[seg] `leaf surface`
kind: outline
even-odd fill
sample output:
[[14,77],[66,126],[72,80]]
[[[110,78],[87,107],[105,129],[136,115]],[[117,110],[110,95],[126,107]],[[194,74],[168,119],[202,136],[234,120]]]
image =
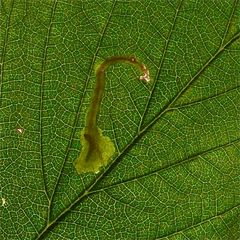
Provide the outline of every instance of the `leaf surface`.
[[[0,239],[189,239],[240,239],[240,150],[240,5],[239,1],[156,1],[152,0],[114,1],[49,1],[6,1],[0,2],[0,109],[1,213],[0,217],[1,227]],[[112,162],[97,174],[89,173],[77,175],[73,163],[81,151],[80,134],[85,124],[86,115],[95,81],[94,66],[108,57],[120,55],[135,56],[146,65],[150,72],[151,84],[146,84],[138,80],[139,74],[135,68],[121,64],[110,67],[106,77],[106,88],[98,122],[105,135],[110,137],[115,145],[116,151]]]

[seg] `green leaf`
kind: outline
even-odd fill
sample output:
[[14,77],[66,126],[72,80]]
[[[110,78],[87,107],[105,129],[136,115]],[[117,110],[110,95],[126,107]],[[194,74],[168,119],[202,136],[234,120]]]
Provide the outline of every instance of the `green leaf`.
[[[105,0],[53,1],[2,0],[0,4],[0,143],[1,184],[0,239],[168,239],[239,239],[240,235],[240,62],[240,2],[223,0],[215,1],[165,1],[149,0],[115,1]],[[120,64],[110,67],[107,72],[105,93],[98,120],[98,126],[114,143],[116,150],[112,162],[98,173],[83,173],[78,175],[73,164],[81,152],[80,136],[85,124],[86,115],[95,81],[94,65],[108,57],[134,55],[146,65],[150,72],[151,84],[146,84],[138,80],[138,71],[132,66]]]

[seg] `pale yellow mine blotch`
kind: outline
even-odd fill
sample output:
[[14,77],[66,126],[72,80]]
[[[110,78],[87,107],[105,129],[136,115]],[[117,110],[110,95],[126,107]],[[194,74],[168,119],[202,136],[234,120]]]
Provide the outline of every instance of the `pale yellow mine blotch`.
[[93,93],[92,99],[87,113],[86,120],[86,124],[85,128],[81,131],[81,144],[82,148],[79,156],[74,162],[75,167],[78,173],[79,174],[89,172],[98,173],[101,167],[106,166],[114,155],[115,149],[114,145],[110,138],[106,136],[103,136],[102,131],[97,126],[97,118],[100,110],[101,102],[103,97],[105,85],[105,72],[109,66],[109,65],[121,62],[131,64],[139,68],[143,75],[139,79],[146,82],[150,82],[149,72],[145,65],[137,61],[136,57],[114,56],[107,59],[97,66],[96,71],[96,84]]
[[86,133],[86,129],[84,128],[81,133],[81,139],[82,150],[79,156],[76,160],[75,163],[75,167],[78,173],[78,174],[88,172],[92,172],[97,173],[102,166],[106,166],[113,155],[115,151],[115,148],[113,143],[109,137],[105,136],[103,136],[102,131],[101,129],[97,128],[97,130],[94,135],[89,135]]

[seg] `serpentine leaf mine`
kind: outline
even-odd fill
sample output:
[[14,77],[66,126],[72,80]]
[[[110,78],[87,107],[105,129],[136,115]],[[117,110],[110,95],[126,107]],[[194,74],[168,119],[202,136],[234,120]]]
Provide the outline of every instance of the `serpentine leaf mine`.
[[149,73],[144,64],[140,63],[135,57],[117,56],[112,57],[108,58],[99,65],[96,70],[96,83],[95,88],[93,92],[92,99],[87,113],[86,120],[86,124],[85,128],[81,132],[81,141],[82,149],[79,157],[75,160],[74,164],[78,174],[87,172],[91,172],[98,173],[100,168],[107,165],[116,150],[113,143],[109,137],[103,136],[102,131],[97,125],[97,118],[100,110],[101,102],[103,97],[105,85],[105,73],[108,67],[113,64],[118,63],[127,63],[135,66],[139,68],[143,75],[139,79],[146,82],[150,82]]

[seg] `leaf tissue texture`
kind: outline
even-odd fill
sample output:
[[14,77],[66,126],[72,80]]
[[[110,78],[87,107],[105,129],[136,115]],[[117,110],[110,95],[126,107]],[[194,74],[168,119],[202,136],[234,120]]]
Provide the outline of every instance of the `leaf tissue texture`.
[[[42,0],[1,0],[0,5],[0,163],[1,169],[0,239],[7,240],[24,239],[125,239],[157,239],[168,240],[191,239],[213,239],[236,240],[240,238],[240,0],[196,1],[119,0],[115,1],[105,0]],[[98,173],[83,173],[78,175],[73,164],[81,150],[80,137],[95,81],[95,66],[109,56],[135,56],[149,68],[151,83],[147,84],[136,80],[140,74],[133,67],[120,64],[109,67],[106,76],[106,87],[97,126],[114,142],[115,151],[112,161]]]

